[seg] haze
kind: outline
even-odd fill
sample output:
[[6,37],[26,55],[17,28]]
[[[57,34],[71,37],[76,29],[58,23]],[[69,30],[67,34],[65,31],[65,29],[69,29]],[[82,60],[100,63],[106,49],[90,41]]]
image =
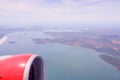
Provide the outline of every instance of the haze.
[[115,25],[115,24],[119,25],[120,21],[120,0],[0,0],[0,24],[3,25],[43,25],[60,24],[85,24],[89,25],[94,24],[110,24]]

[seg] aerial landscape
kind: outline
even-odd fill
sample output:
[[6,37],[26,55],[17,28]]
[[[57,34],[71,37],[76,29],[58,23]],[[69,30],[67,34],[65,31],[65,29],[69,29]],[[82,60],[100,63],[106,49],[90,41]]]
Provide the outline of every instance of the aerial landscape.
[[[113,28],[112,30],[108,28],[107,29],[106,27],[106,32],[99,30],[101,29],[96,29],[92,30],[94,29],[87,30],[76,28],[77,29],[73,28],[75,30],[72,30],[68,28],[63,30],[63,28],[59,28],[59,30],[58,30],[54,28],[49,28],[51,29],[45,28],[42,27],[42,29],[40,28],[35,30],[35,29],[33,30],[29,28],[30,29],[18,28],[4,29],[5,34],[4,32],[3,34],[1,31],[1,38],[3,37],[5,41],[8,39],[3,36],[6,36],[6,34],[11,33],[17,32],[30,31],[38,31],[38,30],[46,35],[47,35],[51,36],[47,38],[33,38],[32,41],[40,45],[42,44],[53,43],[57,43],[65,45],[73,46],[78,47],[82,47],[92,49],[98,52],[100,52],[103,54],[98,54],[99,57],[104,61],[109,64],[113,66],[118,70],[120,70],[120,39],[119,30],[116,30],[120,28],[119,27],[117,28]],[[7,43],[14,44],[18,41],[10,41]],[[108,29],[109,31],[108,33],[107,31]],[[2,30],[3,32],[3,29]],[[25,36],[25,33],[24,34]]]
[[54,43],[58,43],[71,46],[82,47],[93,49],[96,51],[104,53],[104,54],[99,55],[101,59],[117,68],[119,71],[120,69],[120,35],[118,34],[112,34],[114,33],[110,34],[112,33],[108,34],[110,33],[91,32],[87,31],[88,32],[83,31],[85,32],[45,32],[45,34],[50,35],[56,38],[51,38],[41,39],[37,38],[39,39],[33,39],[34,42],[40,44]]
[[[112,30],[108,28],[107,27],[105,31],[98,29],[93,29],[89,28],[85,29],[77,28],[66,28],[68,29],[63,28],[59,28],[59,30],[55,28],[41,28],[43,29],[39,28],[33,30],[29,28],[30,29],[18,28],[12,28],[8,30],[8,28],[4,29],[4,33],[5,32],[3,35],[3,29],[1,32],[1,36],[2,34],[0,41],[1,42],[1,50],[3,50],[2,47],[4,44],[11,45],[13,45],[12,46],[9,52],[9,48],[5,47],[5,50],[7,50],[8,50],[10,55],[11,51],[11,50],[16,52],[19,53],[19,48],[25,47],[25,44],[29,44],[32,43],[28,41],[30,41],[35,42],[33,43],[38,44],[38,47],[33,45],[36,49],[39,49],[39,46],[49,44],[50,44],[52,48],[53,43],[54,44],[59,44],[71,46],[80,48],[81,47],[90,49],[94,50],[100,53],[95,53],[102,61],[110,65],[107,65],[116,69],[114,70],[120,71],[120,42],[119,27],[115,28],[112,28]],[[91,54],[88,49],[88,53],[83,54],[83,55],[87,55]],[[65,54],[67,54],[70,51],[65,51],[64,55]],[[22,44],[21,47],[16,45],[20,44],[18,43]],[[38,37],[34,35],[43,35]],[[59,46],[57,45],[58,47],[58,48],[55,48],[59,51]],[[49,47],[45,49],[49,51]],[[80,52],[78,55],[81,55],[82,58],[82,56]],[[15,34],[14,35],[10,36],[11,34]],[[34,36],[30,38],[29,37],[29,36]],[[22,40],[22,36],[23,38],[25,40]],[[72,53],[73,55],[77,53]],[[19,42],[22,41],[23,41],[23,43]],[[28,48],[31,46],[27,46]],[[82,52],[81,48],[80,51],[81,52]],[[18,36],[22,35],[21,36],[21,37]],[[15,48],[15,49],[13,48],[14,46]],[[53,51],[55,50],[53,49],[52,49]],[[25,53],[27,50],[25,51],[24,49]],[[46,53],[49,54],[49,52]],[[61,55],[63,54],[61,53],[60,53]],[[65,61],[67,59],[66,57]],[[84,61],[85,63],[87,62],[85,61]],[[97,63],[93,64],[94,65]],[[40,50],[42,50],[41,48]],[[34,51],[33,49],[32,51]],[[79,67],[81,67],[80,65]],[[107,32],[108,31],[110,32]],[[54,46],[53,47],[54,49]]]
[[[30,53],[32,54],[36,54],[42,57],[45,65],[46,80],[120,80],[120,0],[1,0],[0,3],[0,56],[9,55],[14,55]],[[0,78],[1,80],[1,73]]]

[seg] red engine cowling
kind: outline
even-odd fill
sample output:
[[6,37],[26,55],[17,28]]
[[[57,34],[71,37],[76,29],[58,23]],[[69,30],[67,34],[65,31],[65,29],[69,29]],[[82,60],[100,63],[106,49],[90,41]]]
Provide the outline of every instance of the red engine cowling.
[[21,55],[6,56],[4,56],[0,57],[0,80],[44,80],[45,78],[45,71],[44,67],[43,60],[40,56],[33,54],[19,54]]

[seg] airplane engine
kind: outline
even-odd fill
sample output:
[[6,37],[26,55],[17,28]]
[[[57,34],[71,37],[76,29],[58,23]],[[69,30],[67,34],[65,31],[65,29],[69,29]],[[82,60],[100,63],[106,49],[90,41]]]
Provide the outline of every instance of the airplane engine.
[[45,80],[45,72],[43,60],[40,56],[33,54],[21,54],[19,55],[1,56],[0,59],[0,80]]

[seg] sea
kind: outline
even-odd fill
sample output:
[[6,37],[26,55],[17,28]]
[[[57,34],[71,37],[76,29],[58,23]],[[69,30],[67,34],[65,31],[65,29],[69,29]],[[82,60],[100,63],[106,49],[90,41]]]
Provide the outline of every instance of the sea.
[[[44,60],[46,72],[46,80],[120,80],[120,71],[118,71],[115,67],[111,66],[107,63],[100,59],[98,55],[103,53],[96,52],[95,50],[94,50],[86,48],[80,47],[71,46],[65,45],[58,43],[54,43],[38,44],[32,41],[32,39],[39,38],[43,39],[44,38],[53,38],[53,37],[49,35],[46,35],[42,32],[28,31],[25,31],[21,32],[16,32],[7,34],[6,36],[8,36],[8,40],[2,45],[0,47],[0,55],[9,55],[20,54],[31,53],[40,55]],[[8,43],[10,42],[15,42],[13,43]]]

